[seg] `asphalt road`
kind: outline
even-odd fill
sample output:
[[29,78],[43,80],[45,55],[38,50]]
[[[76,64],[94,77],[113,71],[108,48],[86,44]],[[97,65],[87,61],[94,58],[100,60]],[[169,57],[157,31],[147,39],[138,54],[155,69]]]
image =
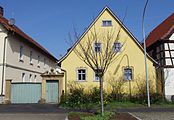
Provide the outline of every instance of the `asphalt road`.
[[56,113],[50,114],[52,113],[46,114],[47,113],[43,114],[37,114],[31,113],[33,114],[28,113],[30,114],[26,113],[20,113],[12,114],[8,114],[4,113],[6,114],[0,114],[0,120],[65,120],[66,116],[66,114],[54,114]]
[[15,104],[17,105],[14,104],[10,105],[0,105],[0,120],[65,120],[66,117],[68,112],[67,110],[59,108],[58,105],[50,104]]
[[[58,105],[50,104],[20,104],[22,105],[17,104],[13,104],[11,105],[0,105],[0,120],[65,120],[66,117],[68,112],[73,111],[77,111],[75,110],[69,110],[63,109],[58,107]],[[139,118],[143,120],[174,120],[174,108],[131,108],[133,109],[129,108],[126,109],[122,108],[123,109],[115,109],[115,112],[127,112],[131,113]],[[91,111],[95,112],[97,110]]]
[[135,113],[130,113],[132,114],[139,118],[141,119],[139,120],[174,120],[174,112],[133,112]]

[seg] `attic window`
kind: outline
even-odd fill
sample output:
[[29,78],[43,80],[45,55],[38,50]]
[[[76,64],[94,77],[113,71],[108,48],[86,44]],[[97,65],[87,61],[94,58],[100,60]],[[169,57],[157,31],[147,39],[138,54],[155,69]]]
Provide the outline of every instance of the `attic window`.
[[108,26],[112,26],[112,21],[110,20],[103,20],[102,22],[102,26],[107,27]]

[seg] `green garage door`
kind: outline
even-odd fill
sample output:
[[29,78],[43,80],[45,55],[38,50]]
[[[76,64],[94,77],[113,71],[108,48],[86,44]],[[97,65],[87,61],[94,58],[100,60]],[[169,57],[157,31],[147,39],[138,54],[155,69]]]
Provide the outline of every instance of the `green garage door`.
[[12,83],[11,90],[11,102],[14,103],[38,103],[38,102],[41,97],[41,83]]
[[49,103],[58,103],[58,81],[56,80],[47,80],[46,83],[46,102]]

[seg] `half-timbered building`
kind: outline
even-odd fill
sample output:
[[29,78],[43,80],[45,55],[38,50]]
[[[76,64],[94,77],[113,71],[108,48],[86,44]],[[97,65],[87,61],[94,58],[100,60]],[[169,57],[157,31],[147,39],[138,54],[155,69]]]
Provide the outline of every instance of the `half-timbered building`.
[[173,13],[153,30],[154,31],[151,31],[146,40],[147,51],[152,58],[154,59],[158,62],[158,66],[157,64],[156,68],[158,80],[158,91],[162,93],[163,92],[168,100],[171,100],[171,98],[174,94],[174,13]]

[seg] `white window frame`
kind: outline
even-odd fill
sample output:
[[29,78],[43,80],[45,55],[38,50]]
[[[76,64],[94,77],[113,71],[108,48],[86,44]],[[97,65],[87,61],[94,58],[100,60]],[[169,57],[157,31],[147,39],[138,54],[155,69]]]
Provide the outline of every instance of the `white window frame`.
[[33,60],[32,56],[33,58],[33,51],[30,51],[30,65],[33,65],[33,61],[31,60]]
[[102,52],[102,46],[101,42],[94,42],[94,50],[97,54],[98,53]]
[[[77,81],[78,81],[82,82],[87,81],[87,72],[85,68],[78,68],[77,71]],[[83,75],[85,75],[85,79],[83,81],[83,79],[79,79],[79,74],[81,74],[81,78],[83,78]],[[84,70],[86,72],[84,73],[79,73],[79,70]]]
[[32,82],[32,74],[29,74],[29,82]]
[[44,58],[44,68],[46,68],[46,58]]
[[19,52],[19,61],[22,61],[23,63],[23,56],[24,46],[22,45],[20,45]]
[[121,48],[122,46],[120,42],[114,42],[113,47],[114,52],[121,52]]
[[40,69],[40,55],[38,55],[38,61],[37,65]]
[[[126,67],[124,68],[124,71],[123,71],[124,73],[123,74],[124,76],[123,77],[124,77],[124,80],[126,80],[126,81],[131,81],[133,79],[133,69],[131,67]],[[130,74],[129,78],[126,76],[126,74]],[[128,71],[129,69],[130,71]],[[126,71],[127,73],[125,73]],[[127,71],[126,70],[127,70]]]
[[37,75],[35,75],[34,78],[34,82],[37,82]]
[[[100,78],[96,76],[96,73],[94,71],[94,82],[99,82],[100,80]],[[96,80],[96,78],[97,78],[97,79]]]
[[22,73],[22,82],[25,82],[25,73]]
[[107,27],[112,26],[112,20],[102,20],[102,25],[103,27]]

